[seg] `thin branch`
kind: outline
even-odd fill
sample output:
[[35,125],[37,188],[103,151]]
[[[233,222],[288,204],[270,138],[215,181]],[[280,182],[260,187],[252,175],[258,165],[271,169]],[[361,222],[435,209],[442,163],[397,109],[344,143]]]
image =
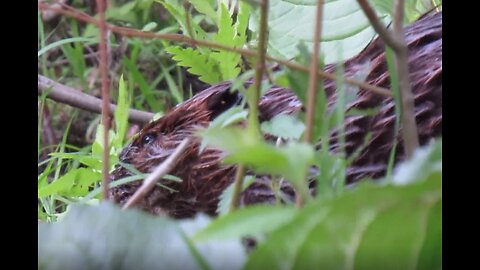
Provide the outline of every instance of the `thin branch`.
[[393,24],[393,33],[398,41],[399,40],[401,44],[399,50],[395,53],[396,57],[395,62],[398,75],[402,106],[402,112],[401,116],[402,122],[402,135],[404,142],[405,153],[407,158],[408,159],[412,157],[415,150],[419,145],[418,133],[415,115],[414,98],[411,87],[409,75],[408,60],[408,47],[406,44],[403,30],[404,2],[403,0],[395,0],[395,12]]
[[[146,32],[135,29],[124,27],[120,27],[106,23],[108,29],[118,34],[129,37],[147,38],[152,39],[156,38],[183,43],[186,43],[193,46],[198,46],[212,48],[239,53],[241,55],[253,57],[257,56],[257,52],[253,50],[235,48],[223,45],[218,43],[202,40],[193,39],[187,36],[179,34],[158,34],[150,32]],[[96,19],[86,14],[71,8],[67,9],[55,8],[50,5],[39,2],[38,6],[40,10],[48,9],[53,10],[64,15],[72,17],[80,21],[86,22],[98,25],[100,23]],[[388,89],[372,85],[352,79],[346,78],[345,82],[351,85],[357,86],[363,89],[383,96],[390,97],[392,96],[390,90]],[[265,59],[269,61],[275,62],[299,71],[309,72],[309,68],[296,63],[285,60],[279,59],[266,55]],[[319,70],[318,72],[318,76],[331,80],[335,80],[335,76],[336,75]]]
[[176,165],[178,161],[178,157],[184,152],[190,141],[191,140],[187,137],[178,145],[174,151],[163,163],[156,167],[154,171],[144,180],[141,187],[137,190],[133,196],[129,198],[129,199],[122,209],[127,209],[138,202],[140,200],[151,190],[152,190],[155,185],[159,180],[173,169]]
[[360,6],[364,12],[372,26],[382,40],[395,51],[399,50],[401,46],[401,41],[396,39],[395,36],[391,35],[383,23],[379,20],[375,11],[370,5],[367,0],[357,0]]
[[[261,93],[261,83],[263,79],[263,75],[265,72],[265,64],[267,43],[268,27],[268,18],[269,0],[263,0],[260,4],[260,28],[258,44],[258,50],[257,54],[258,58],[256,65],[255,79],[252,94],[249,101],[250,108],[248,125],[249,131],[256,135],[259,133],[258,110],[258,106]],[[243,182],[245,174],[245,167],[243,164],[239,164],[237,168],[232,199],[230,206],[230,211],[233,211],[238,208],[240,199],[240,193],[242,192]]]
[[268,10],[269,0],[263,0],[260,5],[261,9],[260,14],[260,27],[258,45],[258,50],[257,54],[258,58],[256,65],[255,79],[254,84],[254,92],[251,98],[249,116],[249,125],[252,125],[256,128],[258,128],[258,106],[260,98],[261,90],[261,84],[263,80],[263,76],[265,72],[265,60],[267,44],[268,26]]
[[[102,100],[90,95],[86,94],[81,91],[59,83],[41,75],[38,75],[38,95],[42,95],[44,92],[48,92],[46,97],[53,100],[78,108],[95,113],[101,113],[102,109]],[[138,124],[145,124],[151,121],[154,115],[153,113],[130,109],[129,112],[129,121]],[[110,109],[109,112],[112,117],[117,106],[110,103],[109,105]]]
[[315,22],[314,37],[314,44],[310,66],[309,84],[307,104],[306,121],[306,125],[305,142],[310,143],[312,142],[312,138],[315,114],[317,94],[318,83],[322,83],[322,81],[319,82],[317,74],[319,69],[319,62],[320,44],[322,25],[321,23],[323,11],[323,0],[317,0],[317,5]]
[[243,180],[245,176],[245,170],[246,172],[244,165],[241,164],[237,166],[237,167],[234,184],[233,191],[232,199],[231,200],[229,212],[233,211],[239,207],[240,203],[240,195],[242,191],[243,185]]
[[104,129],[103,144],[104,148],[103,150],[102,167],[103,183],[102,181],[103,191],[103,199],[108,200],[109,171],[109,154],[110,152],[108,136],[110,127],[109,108],[109,88],[108,65],[107,38],[107,29],[105,20],[106,0],[96,0],[99,16],[99,28],[100,40],[99,44],[100,58],[99,68],[102,82],[102,122]]
[[[304,138],[306,143],[312,143],[313,130],[315,121],[316,102],[317,96],[317,92],[318,84],[323,82],[321,79],[319,83],[319,78],[315,75],[318,74],[319,68],[320,45],[322,25],[323,1],[321,0],[317,0],[316,13],[315,17],[314,38],[312,57],[310,64],[309,81],[309,86],[307,96],[306,127],[305,137]],[[296,207],[301,207],[304,203],[305,198],[303,198],[301,192],[297,192],[295,202]]]
[[404,0],[395,0],[394,5],[393,32],[391,34],[380,21],[372,7],[368,3],[366,0],[357,0],[369,20],[371,24],[382,39],[395,53],[395,64],[398,75],[402,111],[401,116],[402,128],[401,130],[404,143],[405,154],[408,159],[413,156],[413,153],[419,144],[418,134],[414,110],[414,97],[412,93],[409,76],[408,61],[408,47],[405,41],[403,30],[404,4]]

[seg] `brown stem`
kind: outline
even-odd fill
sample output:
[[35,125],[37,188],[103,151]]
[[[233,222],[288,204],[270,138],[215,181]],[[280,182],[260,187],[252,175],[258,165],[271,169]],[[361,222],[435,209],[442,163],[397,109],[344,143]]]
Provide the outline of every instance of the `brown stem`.
[[108,66],[107,43],[107,28],[105,20],[105,10],[106,5],[105,0],[97,0],[97,4],[99,16],[100,43],[99,41],[100,61],[99,66],[102,82],[102,122],[104,129],[103,143],[104,147],[102,161],[102,171],[103,179],[102,183],[103,189],[103,199],[108,200],[109,172],[109,155],[110,151],[108,137],[110,127],[109,110],[109,89]]
[[402,111],[401,118],[402,128],[401,130],[404,143],[405,154],[407,158],[412,157],[414,151],[419,145],[418,134],[414,110],[414,98],[412,92],[409,78],[408,59],[408,47],[405,41],[403,30],[404,4],[404,0],[395,0],[394,6],[393,33],[388,32],[383,24],[381,23],[372,7],[368,3],[366,0],[357,0],[370,22],[380,37],[395,53],[395,64],[398,76]]
[[403,30],[404,4],[404,0],[395,0],[395,12],[393,24],[393,33],[400,44],[398,51],[395,54],[395,62],[398,75],[402,109],[401,122],[402,120],[402,135],[404,142],[405,153],[407,158],[408,159],[412,157],[415,150],[419,145],[418,133],[415,116],[414,98],[411,87],[409,75],[408,60],[408,47],[406,43]]
[[[47,92],[46,97],[53,100],[78,108],[95,113],[102,113],[102,100],[90,95],[86,94],[81,91],[59,83],[41,75],[38,75],[38,95],[41,95],[45,92]],[[145,124],[151,121],[154,115],[153,113],[130,109],[129,112],[129,122],[140,124]],[[113,104],[109,104],[109,115],[112,117],[117,106]]]
[[313,128],[315,120],[315,113],[317,93],[318,84],[319,82],[317,74],[319,69],[319,62],[320,44],[322,25],[321,23],[323,10],[323,0],[318,0],[317,3],[314,34],[314,40],[312,56],[310,67],[309,85],[308,94],[307,104],[306,121],[306,125],[305,142],[310,143],[312,142]]
[[375,11],[370,5],[367,0],[357,0],[360,6],[364,12],[372,26],[382,40],[395,51],[397,51],[400,47],[401,46],[400,41],[396,39],[396,37],[390,34],[385,26],[378,18]]
[[240,203],[240,195],[242,191],[243,186],[243,182],[245,174],[245,169],[244,165],[239,164],[237,168],[236,172],[234,185],[232,199],[230,205],[230,212],[231,212],[235,210],[239,207]]
[[260,19],[260,26],[258,46],[258,59],[256,64],[256,68],[254,86],[254,92],[251,97],[249,117],[249,125],[253,128],[258,129],[258,105],[260,98],[261,88],[261,84],[263,76],[265,72],[265,58],[267,45],[268,25],[268,10],[269,0],[263,0],[261,4]]
[[[150,32],[145,32],[125,27],[120,27],[109,24],[107,24],[107,28],[113,32],[125,36],[151,39],[156,38],[190,44],[193,46],[201,46],[211,48],[239,53],[241,55],[254,57],[257,56],[257,52],[253,50],[234,48],[213,42],[202,40],[196,40],[186,36],[178,34],[158,34]],[[38,6],[40,10],[50,9],[67,16],[72,17],[80,21],[86,22],[98,25],[100,23],[96,19],[86,14],[67,6],[62,9],[53,7],[47,4],[39,2]],[[357,86],[363,89],[383,96],[390,97],[392,96],[390,90],[363,82],[348,78],[346,78],[345,82],[352,85]],[[282,64],[293,69],[305,72],[309,72],[309,68],[296,63],[290,62],[286,60],[279,59],[266,55],[265,58],[266,60]],[[335,76],[336,75],[319,70],[317,75],[323,78],[331,80],[335,80]]]

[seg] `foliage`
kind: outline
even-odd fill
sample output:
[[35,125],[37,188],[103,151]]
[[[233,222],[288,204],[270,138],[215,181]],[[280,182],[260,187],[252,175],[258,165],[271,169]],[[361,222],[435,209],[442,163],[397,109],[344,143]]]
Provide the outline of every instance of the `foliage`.
[[[44,107],[49,107],[44,96],[39,97],[38,155],[39,159],[38,192],[38,219],[48,223],[38,226],[39,269],[63,269],[81,265],[88,268],[147,269],[162,267],[170,269],[253,269],[370,268],[374,269],[409,268],[441,268],[442,152],[441,139],[429,146],[418,150],[413,159],[396,167],[385,179],[375,182],[366,180],[357,186],[345,187],[345,171],[351,159],[342,151],[335,155],[328,152],[330,130],[337,129],[342,139],[346,105],[359,89],[343,84],[343,66],[337,66],[337,101],[329,111],[323,85],[319,85],[315,118],[314,139],[320,142],[320,151],[313,145],[300,142],[305,130],[304,113],[290,116],[278,116],[257,126],[237,124],[247,121],[249,112],[243,104],[228,110],[213,121],[210,126],[197,133],[203,138],[202,147],[209,145],[226,150],[225,163],[245,165],[251,172],[289,181],[304,198],[304,207],[295,208],[291,205],[256,205],[229,212],[228,206],[232,198],[233,186],[228,187],[220,196],[219,218],[208,218],[200,214],[193,220],[177,221],[162,216],[154,218],[136,210],[120,211],[119,207],[106,203],[99,203],[102,156],[103,151],[110,151],[110,169],[119,162],[119,153],[128,141],[128,108],[149,110],[160,114],[192,95],[180,66],[210,85],[225,80],[233,80],[234,87],[248,98],[253,89],[245,89],[244,83],[254,72],[249,66],[256,61],[255,57],[244,59],[239,54],[209,47],[187,46],[162,40],[143,40],[136,38],[122,38],[112,35],[110,42],[112,50],[120,49],[120,56],[111,63],[111,73],[126,75],[112,78],[119,91],[112,95],[118,105],[114,115],[114,127],[109,133],[109,150],[103,146],[103,125],[93,122],[97,130],[93,142],[82,147],[67,144],[70,124],[75,121],[76,113],[69,121],[61,141],[47,158],[40,158],[47,147],[41,147]],[[182,33],[196,39],[236,48],[255,48],[258,34],[259,8],[254,1],[235,1],[189,0],[141,0],[137,1],[113,1],[106,14],[109,22],[157,33]],[[96,77],[96,68],[87,60],[86,53],[96,45],[97,29],[90,25],[84,26],[71,19],[65,20],[66,28],[73,37],[57,36],[57,32],[45,25],[39,13],[39,72],[88,90]],[[309,65],[312,42],[315,0],[270,0],[268,54],[291,59],[305,66]],[[354,0],[325,0],[321,66],[355,55],[371,41],[375,34]],[[308,74],[288,69],[271,74],[276,83],[291,88],[305,105]],[[407,0],[405,24],[411,22],[429,8],[424,1]],[[392,0],[370,0],[385,24],[390,22]],[[246,237],[254,237],[258,247],[247,255],[240,241]],[[135,175],[115,182],[113,186],[143,179],[147,176],[129,167]],[[317,193],[314,198],[309,191],[311,177],[316,177]],[[274,142],[263,139],[266,133],[284,139]],[[243,188],[254,182],[254,177],[246,175]],[[313,176],[308,171],[314,166],[323,169]],[[53,62],[67,60],[67,66],[56,67]],[[393,86],[397,83],[389,61]],[[368,114],[373,112],[356,110],[348,113]],[[271,84],[265,83],[261,89],[267,89]],[[167,17],[159,20],[159,12]]]

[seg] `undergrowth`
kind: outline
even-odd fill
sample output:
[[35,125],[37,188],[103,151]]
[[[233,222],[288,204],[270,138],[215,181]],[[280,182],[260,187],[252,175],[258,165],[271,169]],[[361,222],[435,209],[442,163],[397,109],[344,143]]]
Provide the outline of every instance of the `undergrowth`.
[[[204,269],[219,269],[223,267],[208,255],[208,248],[238,255],[238,264],[230,265],[234,268],[311,269],[314,265],[330,268],[441,268],[441,139],[433,145],[419,150],[413,159],[394,170],[392,153],[387,178],[375,183],[368,181],[346,188],[346,169],[356,154],[347,157],[344,148],[344,132],[345,106],[351,99],[344,78],[342,65],[338,65],[336,77],[337,102],[329,109],[322,82],[319,86],[315,114],[317,121],[313,129],[314,139],[321,147],[301,142],[305,132],[305,114],[290,116],[278,116],[267,122],[243,129],[231,124],[248,119],[249,111],[242,106],[231,108],[200,133],[203,143],[221,148],[230,152],[224,162],[246,166],[257,173],[273,175],[280,180],[290,182],[305,201],[304,207],[296,208],[290,204],[280,205],[250,206],[231,212],[227,207],[232,199],[232,185],[221,195],[219,218],[207,218],[201,215],[191,221],[173,221],[164,217],[153,219],[134,210],[125,211],[139,219],[137,226],[144,226],[146,233],[162,241],[179,244],[174,248],[192,262],[192,267]],[[53,239],[50,244],[39,240],[39,268],[62,268],[61,259],[55,264],[54,252],[65,239],[54,233],[63,228],[78,238],[71,243],[72,253],[91,260],[97,268],[103,262],[113,265],[117,262],[114,253],[130,242],[113,237],[130,232],[132,220],[124,219],[117,208],[101,203],[102,153],[109,150],[111,170],[119,161],[119,154],[133,134],[128,119],[129,108],[153,112],[159,117],[208,85],[231,79],[234,88],[249,98],[254,88],[244,89],[244,82],[253,76],[258,57],[246,57],[234,52],[205,47],[188,46],[172,41],[126,37],[111,33],[109,39],[112,102],[118,104],[109,135],[109,149],[104,149],[102,127],[96,116],[79,117],[84,112],[51,102],[45,95],[39,96],[38,155],[38,219],[49,224],[41,224],[38,230]],[[235,48],[257,49],[259,5],[257,1],[169,0],[140,0],[136,1],[111,1],[106,16],[108,22],[145,31],[160,33],[180,33],[199,40],[207,40]],[[39,53],[39,74],[98,96],[100,85],[98,67],[98,30],[94,25],[80,23],[68,16],[45,22],[40,11],[38,15]],[[267,73],[270,80],[263,83],[262,92],[274,84],[291,88],[305,105],[309,74],[288,68],[272,69],[270,65]],[[308,67],[311,56],[309,40],[288,47],[274,26],[269,34],[268,54],[292,57],[298,63]],[[413,21],[433,4],[439,1],[412,1],[407,1],[406,24]],[[92,135],[77,146],[70,143],[71,127],[80,121],[86,121],[80,137],[87,136],[87,128]],[[82,218],[80,224],[89,228],[106,243],[97,254],[73,247],[98,248],[97,239],[81,230],[75,218]],[[371,1],[385,22],[390,21],[392,1]],[[340,131],[340,150],[336,155],[329,152],[329,133],[333,128]],[[317,193],[314,198],[308,190],[308,169],[314,166],[321,169],[316,177]],[[239,243],[244,236],[256,236],[258,248],[246,255]],[[136,258],[127,259],[120,268],[132,265],[148,268],[147,262],[158,253],[146,252],[144,264],[139,265]],[[143,179],[147,176],[130,167],[136,175],[111,183],[117,185]],[[265,141],[259,132],[272,134],[287,142],[279,146]],[[349,52],[330,51],[328,47],[322,50],[322,55],[336,55],[336,60],[346,60]],[[105,231],[97,226],[108,224],[107,218],[128,224]],[[72,6],[89,13],[94,2],[73,1]],[[357,28],[338,40],[339,44],[345,39],[359,39]],[[291,17],[275,23],[275,11],[271,24],[297,24]],[[133,246],[140,250],[149,250],[151,244],[144,242]],[[392,76],[392,91],[398,91],[398,81]],[[296,2],[276,0],[277,5],[292,5]],[[388,63],[390,74],[395,74],[390,54]],[[161,255],[163,262],[174,263],[173,258]],[[321,57],[321,67],[332,58]],[[344,9],[353,1],[341,0]],[[369,259],[380,250],[375,263]],[[400,109],[396,106],[398,131]],[[244,188],[253,180],[246,176]],[[368,44],[373,35],[358,44]],[[367,111],[356,111],[357,115],[372,113]],[[334,1],[325,1],[333,10]],[[54,134],[53,138],[47,139],[47,131]],[[105,217],[94,212],[101,208]],[[237,244],[225,244],[227,239]],[[172,231],[170,236],[161,230]],[[414,164],[423,164],[421,170]],[[163,228],[155,227],[162,222]]]

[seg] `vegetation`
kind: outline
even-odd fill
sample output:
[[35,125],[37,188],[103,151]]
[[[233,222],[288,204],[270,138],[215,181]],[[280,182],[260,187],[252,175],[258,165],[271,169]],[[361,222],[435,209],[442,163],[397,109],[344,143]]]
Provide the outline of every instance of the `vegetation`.
[[[324,1],[319,65],[308,67],[316,41],[313,33],[318,1],[299,1],[147,0],[127,1],[111,1],[104,15],[109,25],[107,46],[109,54],[108,67],[112,102],[117,104],[112,128],[108,132],[108,148],[104,144],[105,133],[99,117],[47,99],[48,90],[39,95],[38,168],[39,269],[68,269],[77,263],[89,268],[134,269],[310,269],[314,268],[375,269],[441,269],[442,151],[441,139],[427,147],[417,149],[409,160],[392,169],[385,178],[374,182],[366,180],[354,186],[345,186],[345,170],[351,160],[342,152],[335,156],[327,151],[329,130],[343,127],[348,96],[345,92],[346,83],[340,64],[335,75],[339,97],[333,111],[328,112],[322,81],[318,79],[317,95],[311,109],[297,116],[279,116],[261,124],[257,122],[256,111],[259,95],[274,83],[291,88],[306,105],[310,79],[325,64],[340,62],[360,52],[377,35],[355,0]],[[250,206],[239,209],[230,206],[239,190],[232,185],[222,195],[217,219],[199,215],[195,219],[181,221],[149,216],[136,210],[121,211],[118,207],[102,200],[102,167],[105,163],[104,151],[108,152],[108,169],[119,163],[119,153],[131,138],[130,109],[153,112],[156,118],[205,87],[226,80],[232,80],[235,89],[246,95],[250,110],[239,106],[226,111],[207,128],[198,133],[206,144],[225,149],[230,153],[225,162],[248,167],[255,171],[290,181],[303,198],[295,204]],[[39,1],[38,24],[39,48],[38,52],[39,74],[95,96],[101,96],[102,71],[98,68],[100,43],[94,1],[73,0],[69,7],[62,7],[59,17],[48,17],[53,5]],[[405,3],[404,25],[410,23],[432,7],[441,5],[441,1],[409,1]],[[369,1],[384,24],[391,23],[394,12],[393,0]],[[312,164],[324,169],[317,178],[317,197],[308,193],[307,173]],[[389,52],[393,93],[400,91],[393,50]],[[261,58],[284,65],[286,61],[274,59],[291,59],[304,70],[289,63],[279,71],[264,65]],[[251,77],[267,75],[271,80],[244,89],[243,82]],[[262,134],[267,132],[290,141],[284,145],[274,145],[264,140]],[[242,242],[247,237],[255,237],[258,247],[247,254]],[[110,184],[115,186],[145,178],[145,174],[139,173]],[[311,133],[312,141],[322,141],[321,151],[316,151],[313,143],[304,140],[306,133]],[[241,188],[252,182],[248,177],[239,176],[236,185]],[[242,129],[231,124],[248,119],[248,128]],[[399,126],[402,110],[400,98],[396,95]],[[313,127],[305,123],[310,110],[315,120]]]

